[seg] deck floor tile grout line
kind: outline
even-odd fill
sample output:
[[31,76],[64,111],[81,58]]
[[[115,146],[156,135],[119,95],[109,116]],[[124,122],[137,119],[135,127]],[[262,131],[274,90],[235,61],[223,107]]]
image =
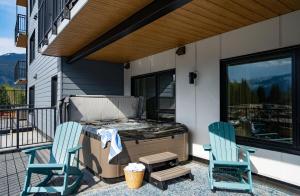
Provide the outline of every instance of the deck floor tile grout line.
[[[18,181],[19,187],[19,191],[21,191],[21,185],[19,175],[19,171],[17,169],[16,165],[15,156],[13,156],[14,164],[15,168]],[[22,160],[21,159],[21,161],[22,161]]]
[[7,188],[7,193],[9,196],[9,188],[8,175],[7,167],[6,154],[5,156],[5,162],[6,174]]

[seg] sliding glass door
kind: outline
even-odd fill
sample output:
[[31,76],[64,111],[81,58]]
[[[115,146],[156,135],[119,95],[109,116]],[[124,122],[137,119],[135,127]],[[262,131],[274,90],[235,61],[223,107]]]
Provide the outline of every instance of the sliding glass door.
[[164,121],[175,121],[175,94],[176,96],[175,89],[175,70],[170,70],[161,72],[138,76],[132,78],[132,96],[142,96],[144,99],[144,117],[148,119]]

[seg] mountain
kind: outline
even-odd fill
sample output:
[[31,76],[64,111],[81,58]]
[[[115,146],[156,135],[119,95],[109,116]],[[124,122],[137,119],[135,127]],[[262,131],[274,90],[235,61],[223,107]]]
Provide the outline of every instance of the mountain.
[[270,77],[259,78],[255,79],[249,81],[249,84],[250,88],[255,90],[260,86],[264,87],[265,90],[268,95],[270,91],[273,84],[279,86],[280,90],[284,92],[286,92],[290,90],[291,86],[291,74],[281,74],[283,75],[279,75]]
[[25,60],[26,58],[25,54],[7,53],[8,54],[0,55],[0,85],[5,83],[7,84],[14,85],[14,69],[15,65],[18,60]]

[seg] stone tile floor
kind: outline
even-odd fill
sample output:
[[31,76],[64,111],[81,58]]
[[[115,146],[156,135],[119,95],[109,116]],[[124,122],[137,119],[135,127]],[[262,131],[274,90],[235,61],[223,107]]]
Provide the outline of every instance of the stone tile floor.
[[[23,186],[25,173],[28,159],[24,153],[20,152],[11,152],[7,153],[0,153],[0,196],[11,195],[19,195],[20,192]],[[77,193],[80,194],[89,192],[95,190],[104,189],[116,186],[119,186],[116,184],[108,184],[102,181],[97,177],[93,175],[87,170],[84,168],[82,168],[84,175],[81,185]],[[275,186],[280,190],[282,190],[286,193],[292,195],[300,195],[300,189],[277,183],[255,176],[253,180],[260,181],[265,184],[269,184],[271,188]],[[46,151],[41,151],[37,156],[38,162],[43,162],[47,159],[46,157],[48,156]],[[33,175],[31,183],[34,185],[40,182],[43,176],[37,175]],[[62,184],[62,179],[57,178],[50,182],[54,185]],[[193,162],[188,164],[192,166],[195,164],[200,164],[204,166],[202,167],[207,167],[204,163]]]

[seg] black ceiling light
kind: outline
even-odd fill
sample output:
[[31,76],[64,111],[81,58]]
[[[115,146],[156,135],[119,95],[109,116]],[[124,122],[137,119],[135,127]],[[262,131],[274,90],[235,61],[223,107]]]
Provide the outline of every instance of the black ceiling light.
[[180,55],[184,55],[186,52],[186,47],[185,46],[181,46],[183,47],[179,47],[176,51],[176,54],[180,56]]

